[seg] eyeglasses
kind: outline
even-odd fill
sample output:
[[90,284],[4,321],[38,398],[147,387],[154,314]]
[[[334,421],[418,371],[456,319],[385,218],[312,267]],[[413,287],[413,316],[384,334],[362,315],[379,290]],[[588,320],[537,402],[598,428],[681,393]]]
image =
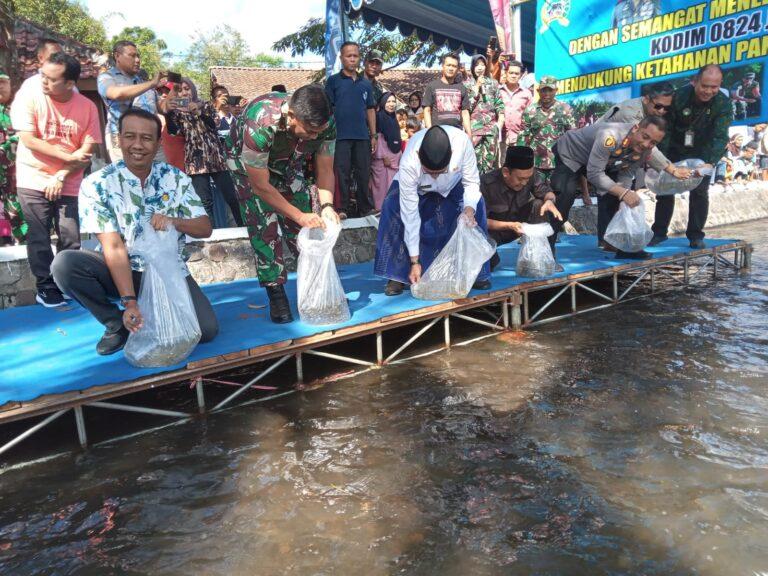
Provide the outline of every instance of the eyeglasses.
[[670,105],[665,105],[656,103],[652,101],[651,101],[653,105],[653,108],[658,111],[665,110],[663,111],[668,112],[673,107]]

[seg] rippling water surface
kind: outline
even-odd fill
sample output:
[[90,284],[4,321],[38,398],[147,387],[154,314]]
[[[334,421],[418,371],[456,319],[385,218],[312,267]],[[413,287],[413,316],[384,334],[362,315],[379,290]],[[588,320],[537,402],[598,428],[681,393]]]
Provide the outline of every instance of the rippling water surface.
[[497,575],[585,575],[616,574],[746,576],[768,573],[768,272],[768,234],[765,221],[715,231],[713,235],[744,238],[756,244],[752,274],[736,280],[667,294],[553,324],[516,336],[505,336],[280,399],[28,466],[0,473],[0,574],[138,574]]

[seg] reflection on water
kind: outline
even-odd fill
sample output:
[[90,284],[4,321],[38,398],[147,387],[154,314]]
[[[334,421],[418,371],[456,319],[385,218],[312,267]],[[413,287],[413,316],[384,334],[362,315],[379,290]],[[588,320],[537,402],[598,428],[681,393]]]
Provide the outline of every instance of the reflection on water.
[[276,400],[270,404],[234,410],[208,420],[171,428],[0,475],[0,574],[319,574],[560,575],[564,574],[745,575],[768,572],[768,351],[765,321],[768,308],[767,235],[764,222],[717,231],[720,236],[742,236],[756,244],[753,274],[740,280],[639,301],[520,335],[509,335]]

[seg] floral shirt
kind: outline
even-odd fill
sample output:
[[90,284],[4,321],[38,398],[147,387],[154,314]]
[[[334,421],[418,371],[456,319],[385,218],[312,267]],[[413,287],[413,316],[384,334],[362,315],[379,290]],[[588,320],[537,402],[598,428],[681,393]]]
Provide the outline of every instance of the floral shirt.
[[504,112],[504,102],[501,96],[500,89],[498,82],[491,78],[483,77],[481,85],[473,80],[467,80],[464,84],[468,93],[470,116],[470,123],[473,136],[484,136],[495,134],[497,120]]
[[166,115],[168,122],[168,133],[174,135],[184,135],[185,163],[186,173],[190,175],[208,174],[227,170],[225,153],[218,134],[218,120],[217,113],[210,102],[203,102],[199,113],[195,113],[175,110]]
[[244,175],[246,166],[259,169],[267,168],[271,174],[288,183],[305,179],[307,169],[312,170],[307,161],[315,154],[333,156],[335,151],[336,130],[333,118],[325,130],[314,140],[301,140],[294,137],[289,133],[287,125],[287,95],[278,93],[270,93],[252,100],[237,119],[227,140],[227,149],[235,171]]
[[[113,232],[120,232],[130,254],[135,242],[141,235],[155,212],[170,217],[192,219],[207,215],[189,177],[178,169],[166,163],[155,162],[144,186],[139,179],[126,166],[124,161],[120,160],[87,177],[81,185],[79,199],[80,232],[95,234]],[[179,263],[185,275],[189,273],[183,258],[184,235],[179,233]],[[144,264],[140,256],[130,255],[131,265],[133,270],[143,271]]]
[[523,113],[523,128],[518,137],[517,145],[528,146],[534,149],[534,167],[543,170],[555,169],[555,161],[552,147],[561,135],[574,127],[575,123],[571,108],[567,103],[556,101],[549,110],[545,110],[541,107],[539,102],[530,105]]

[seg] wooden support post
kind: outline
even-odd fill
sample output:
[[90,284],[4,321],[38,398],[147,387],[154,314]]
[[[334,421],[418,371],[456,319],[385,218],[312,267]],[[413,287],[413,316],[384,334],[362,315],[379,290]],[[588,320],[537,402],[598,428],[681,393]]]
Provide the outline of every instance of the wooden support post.
[[83,448],[87,447],[87,437],[84,419],[83,414],[82,406],[74,406],[74,412],[79,442],[81,447]]
[[571,308],[572,312],[576,312],[577,310],[577,302],[576,287],[576,283],[574,282],[570,284],[571,294]]
[[206,411],[205,399],[204,394],[204,386],[201,378],[197,378],[195,382],[196,394],[198,406],[198,412],[203,415]]
[[376,332],[376,342],[377,360],[377,364],[382,367],[384,359],[383,352],[383,337],[382,332]]
[[522,298],[520,292],[514,292],[510,298],[509,304],[511,307],[511,324],[512,328],[516,330],[520,330],[522,326],[522,308],[521,304]]
[[507,330],[510,326],[509,301],[509,300],[505,300],[501,303],[502,307],[502,317],[503,327]]
[[295,355],[297,378],[297,384],[302,384],[304,381],[303,360],[301,351]]

